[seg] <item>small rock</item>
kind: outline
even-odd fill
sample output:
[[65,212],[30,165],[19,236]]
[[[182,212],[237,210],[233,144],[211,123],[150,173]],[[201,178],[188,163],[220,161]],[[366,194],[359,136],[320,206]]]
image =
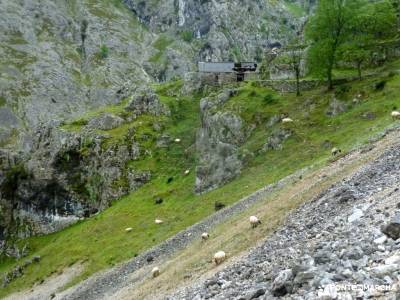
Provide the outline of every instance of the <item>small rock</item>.
[[226,205],[224,203],[217,201],[214,203],[215,210],[217,211],[223,209]]
[[316,275],[316,271],[312,269],[310,269],[310,270],[302,272],[299,272],[296,276],[294,280],[295,283],[298,284],[302,285],[312,280]]
[[385,259],[385,264],[387,265],[396,264],[400,264],[400,255],[394,255]]
[[287,269],[280,272],[276,278],[274,280],[272,286],[272,292],[274,296],[278,297],[283,296],[291,292],[292,290],[292,286],[293,272],[291,269]]
[[253,290],[246,294],[245,299],[248,300],[255,299],[265,294],[266,291],[265,288],[259,288],[254,290]]
[[161,197],[157,197],[155,200],[155,204],[157,204],[158,205],[163,203],[163,199]]
[[382,278],[387,275],[390,275],[395,272],[399,270],[400,266],[397,264],[391,264],[389,265],[382,265],[375,267],[371,268],[371,273],[381,278]]
[[336,116],[342,113],[347,111],[348,107],[347,107],[346,103],[343,102],[335,98],[334,98],[330,101],[328,109],[326,111],[326,115],[331,116]]
[[334,147],[331,151],[332,156],[335,156],[341,153],[342,151],[342,150],[335,147],[335,149]]
[[382,236],[378,238],[373,241],[374,243],[380,245],[386,242],[387,238],[386,236]]
[[327,285],[322,289],[318,292],[318,299],[329,300],[337,299],[338,294],[336,286],[333,284],[329,284],[331,285]]
[[354,192],[347,188],[343,188],[336,192],[334,196],[335,197],[337,197],[340,203],[345,203],[352,200],[356,199]]
[[381,231],[389,237],[393,239],[394,240],[396,240],[400,238],[400,213],[397,213],[390,223],[382,227]]
[[352,215],[351,214],[348,218],[348,222],[352,223],[358,220],[362,217],[364,216],[364,214],[362,210],[356,208],[355,210],[354,208]]

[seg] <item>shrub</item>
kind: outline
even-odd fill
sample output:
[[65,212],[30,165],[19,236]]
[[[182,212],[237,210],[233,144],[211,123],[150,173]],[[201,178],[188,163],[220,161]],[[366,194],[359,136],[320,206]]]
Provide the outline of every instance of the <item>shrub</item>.
[[381,81],[374,83],[374,89],[377,91],[381,91],[385,88],[386,84],[386,80],[381,80]]
[[276,98],[271,94],[267,94],[264,98],[264,103],[267,104],[272,104],[276,102]]
[[249,94],[250,97],[256,97],[258,95],[256,91],[254,90],[252,90]]
[[352,88],[348,85],[342,84],[344,85],[340,85],[335,88],[335,95],[337,96],[341,96],[350,91],[351,89]]
[[189,43],[192,42],[193,38],[193,33],[190,31],[184,31],[181,33],[181,37],[185,42]]
[[88,120],[81,118],[83,119],[74,120],[76,121],[71,122],[71,125],[76,126],[86,126],[88,124]]
[[226,206],[224,203],[218,201],[217,200],[214,204],[215,211],[218,211],[222,209]]
[[98,53],[98,57],[102,59],[106,59],[108,57],[109,53],[109,49],[106,45],[102,45],[100,48],[99,52]]

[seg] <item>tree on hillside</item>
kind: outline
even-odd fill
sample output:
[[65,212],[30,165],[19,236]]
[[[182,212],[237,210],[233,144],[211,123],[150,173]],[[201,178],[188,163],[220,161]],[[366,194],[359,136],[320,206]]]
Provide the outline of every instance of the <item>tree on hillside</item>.
[[296,82],[296,92],[297,96],[301,96],[300,89],[300,79],[302,71],[302,64],[304,51],[305,47],[301,42],[299,38],[295,38],[287,47],[288,63],[292,71],[295,76]]
[[323,75],[327,78],[329,90],[333,88],[333,82],[332,71],[338,56],[338,51],[342,45],[346,42],[350,35],[359,8],[366,3],[366,0],[320,0],[314,16],[310,20],[306,28],[306,38],[311,41],[311,45],[308,59],[310,70],[317,74]]
[[352,27],[352,32],[350,37],[344,44],[340,52],[340,56],[343,61],[353,64],[357,69],[360,81],[362,77],[362,69],[365,64],[369,62],[374,53],[380,45],[380,41],[392,38],[396,35],[396,13],[391,2],[386,0],[368,4],[360,8]]

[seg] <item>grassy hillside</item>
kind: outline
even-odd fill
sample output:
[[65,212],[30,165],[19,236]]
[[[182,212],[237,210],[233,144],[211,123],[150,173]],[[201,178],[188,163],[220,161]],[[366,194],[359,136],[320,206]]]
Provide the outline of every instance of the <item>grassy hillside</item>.
[[[159,243],[175,233],[213,213],[215,200],[229,205],[265,185],[276,181],[299,169],[312,164],[322,166],[332,161],[330,150],[334,145],[345,152],[365,142],[373,135],[393,123],[389,113],[400,104],[400,77],[397,73],[397,63],[392,65],[379,76],[337,87],[336,91],[328,92],[323,89],[303,93],[300,98],[292,94],[279,94],[263,87],[257,87],[253,82],[243,83],[237,95],[229,100],[221,109],[233,111],[241,115],[248,125],[257,125],[250,137],[241,149],[247,160],[247,165],[240,177],[221,188],[200,196],[194,194],[195,142],[196,129],[199,125],[199,101],[202,95],[183,96],[170,96],[177,93],[182,83],[178,81],[155,87],[163,102],[171,107],[172,117],[161,121],[145,115],[131,123],[107,132],[110,136],[108,143],[118,142],[129,128],[134,127],[141,143],[153,152],[143,160],[130,162],[135,169],[152,171],[152,181],[137,191],[115,202],[112,207],[101,213],[60,232],[45,236],[31,238],[21,243],[28,243],[31,255],[41,255],[41,262],[28,267],[24,275],[0,291],[0,297],[15,291],[28,288],[51,274],[56,273],[77,262],[85,262],[85,270],[73,283],[80,281],[97,271],[105,269],[130,258]],[[282,125],[293,131],[292,136],[284,142],[282,150],[260,151],[271,133]],[[165,132],[174,138],[180,138],[182,142],[173,144],[168,148],[155,148],[156,139],[161,133],[153,130],[154,121],[161,122]],[[330,100],[335,96],[348,104],[348,111],[334,117],[328,117],[325,113]],[[293,124],[283,125],[279,123],[269,127],[265,125],[271,117],[278,114],[286,114],[294,120]],[[89,116],[84,116],[64,128],[77,131]],[[9,260],[1,263],[0,272],[8,271],[19,262]],[[106,111],[121,112],[123,104],[101,109]],[[163,204],[157,205],[153,202],[158,196],[164,199]],[[161,226],[153,224],[156,217],[165,221]],[[133,227],[132,233],[125,233],[125,227]],[[188,176],[183,176],[186,169],[191,171]],[[330,147],[323,146],[328,142],[332,143]],[[167,183],[172,176],[172,183]]]

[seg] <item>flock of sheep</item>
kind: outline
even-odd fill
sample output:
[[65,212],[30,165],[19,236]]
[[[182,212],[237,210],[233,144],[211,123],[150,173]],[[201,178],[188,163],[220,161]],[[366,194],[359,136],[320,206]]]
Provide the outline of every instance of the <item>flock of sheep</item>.
[[[213,259],[212,261],[217,265],[219,265],[225,261],[227,257],[226,253],[223,251],[219,251],[214,254]],[[249,219],[251,227],[255,228],[262,223],[261,222],[258,217],[252,215]],[[154,267],[151,272],[153,278],[157,277],[160,275],[160,271],[159,267]],[[398,111],[392,111],[391,115],[393,119],[400,119],[400,112]],[[341,153],[341,149],[337,149],[336,147],[331,150],[331,155],[335,156]],[[205,232],[201,235],[201,240],[205,241],[209,239],[209,233]],[[282,119],[282,123],[290,123],[295,122],[290,118],[287,117]],[[155,222],[157,224],[162,224],[163,222],[162,220],[156,219]],[[129,232],[133,229],[131,228],[127,228],[126,231]],[[186,171],[185,174],[186,174],[190,172]]]
[[[214,254],[213,259],[212,261],[217,265],[219,265],[225,261],[227,257],[226,253],[223,251],[219,251]],[[252,215],[249,219],[251,227],[255,228],[262,223],[261,222],[258,217]],[[160,275],[160,271],[159,267],[154,267],[151,272],[153,278],[157,277]],[[201,234],[201,238],[204,242],[208,240],[210,236],[209,237],[209,233],[205,232]]]

